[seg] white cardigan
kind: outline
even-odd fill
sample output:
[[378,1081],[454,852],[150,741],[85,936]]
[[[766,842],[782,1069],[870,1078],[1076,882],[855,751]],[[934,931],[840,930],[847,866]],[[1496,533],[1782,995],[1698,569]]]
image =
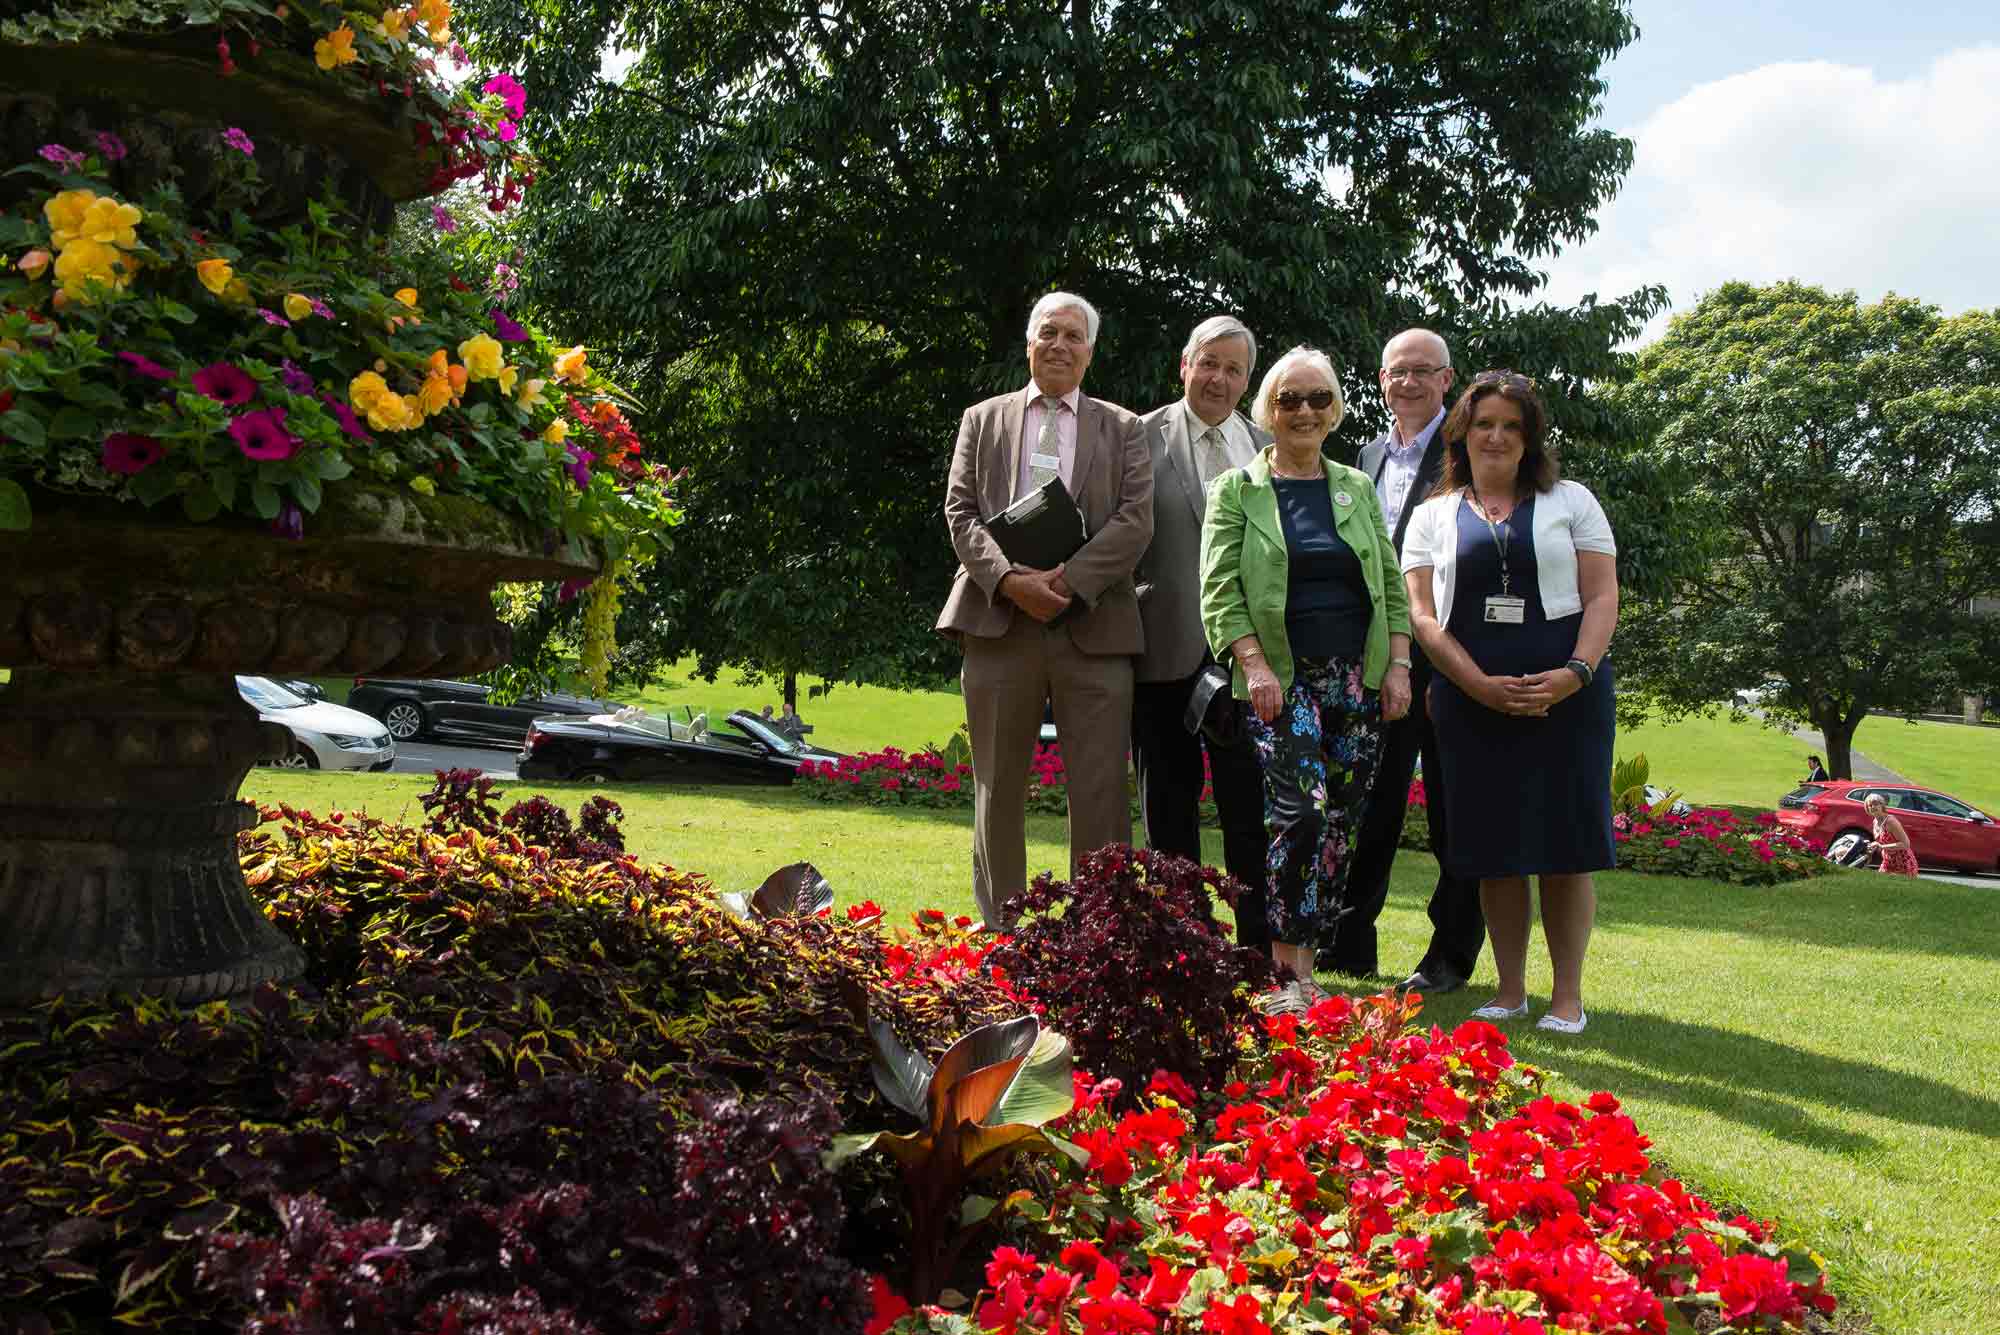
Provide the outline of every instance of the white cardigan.
[[[1615,556],[1616,548],[1611,526],[1597,498],[1582,484],[1565,479],[1534,499],[1533,533],[1539,590],[1545,618],[1569,616],[1581,611],[1576,552],[1591,552]],[[1426,500],[1413,512],[1406,531],[1400,564],[1404,572],[1430,567],[1435,614],[1441,627],[1449,624],[1457,572],[1458,526],[1464,511],[1462,491]]]

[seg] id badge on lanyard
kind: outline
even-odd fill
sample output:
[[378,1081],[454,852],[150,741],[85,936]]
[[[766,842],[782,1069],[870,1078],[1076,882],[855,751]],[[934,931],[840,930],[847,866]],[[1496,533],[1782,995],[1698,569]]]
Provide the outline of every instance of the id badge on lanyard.
[[1491,624],[1518,625],[1525,623],[1525,598],[1511,594],[1511,575],[1508,559],[1510,532],[1505,521],[1497,524],[1489,517],[1486,507],[1475,491],[1473,497],[1480,516],[1492,536],[1500,558],[1502,590],[1500,594],[1486,597],[1484,607],[1484,622]]

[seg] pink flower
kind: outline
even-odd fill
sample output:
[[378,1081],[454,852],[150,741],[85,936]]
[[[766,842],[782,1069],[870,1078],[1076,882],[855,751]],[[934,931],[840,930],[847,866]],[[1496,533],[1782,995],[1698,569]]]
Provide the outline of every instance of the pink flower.
[[372,442],[372,437],[363,426],[354,411],[341,399],[330,391],[322,390],[319,395],[321,401],[338,422],[343,433],[352,438],[366,442]]
[[334,315],[333,309],[323,301],[317,298],[309,298],[309,304],[313,314],[321,318],[332,319]]
[[511,142],[518,136],[518,128],[516,122],[504,120],[498,123],[495,130],[496,137],[502,142]]
[[454,217],[440,205],[434,205],[432,212],[434,225],[438,231],[449,234],[454,233],[458,230],[458,225]]
[[254,156],[255,144],[244,131],[237,127],[230,127],[220,136],[223,144],[242,153],[246,156]]
[[232,420],[227,429],[243,455],[254,460],[282,460],[290,457],[301,442],[284,427],[286,410],[279,406],[240,415]]
[[130,370],[139,375],[156,380],[171,381],[175,379],[175,373],[140,354],[128,351],[122,351],[117,354],[118,359],[125,363]]
[[164,449],[158,440],[149,436],[121,432],[108,435],[103,441],[101,461],[107,471],[128,476],[142,472],[163,457]]
[[494,76],[481,86],[483,92],[500,95],[510,118],[518,120],[523,116],[525,109],[525,88],[509,74],[503,73]]
[[236,406],[249,402],[256,394],[256,384],[244,371],[228,363],[214,363],[196,372],[192,378],[193,387],[198,392],[227,406]]
[[510,318],[502,309],[494,308],[490,313],[496,332],[496,336],[500,342],[529,342],[530,336],[524,327]]
[[278,327],[291,328],[291,322],[282,316],[268,309],[258,308],[257,312],[267,324]]
[[289,541],[300,541],[303,536],[303,519],[302,512],[296,504],[286,501],[281,507],[278,516],[271,521],[268,527],[273,534],[281,539]]
[[96,137],[99,153],[108,161],[114,162],[123,160],[127,155],[128,150],[126,145],[117,135],[107,132],[99,132]]
[[59,144],[51,143],[41,147],[39,154],[43,159],[65,171],[75,171],[81,169],[85,161],[84,155]]

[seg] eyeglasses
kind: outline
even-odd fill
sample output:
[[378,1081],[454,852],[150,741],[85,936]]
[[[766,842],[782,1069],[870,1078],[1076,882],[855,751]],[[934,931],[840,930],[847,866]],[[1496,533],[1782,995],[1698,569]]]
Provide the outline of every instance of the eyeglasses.
[[1389,381],[1420,380],[1451,368],[1445,366],[1400,366],[1383,368],[1382,377]]
[[1472,386],[1491,385],[1504,385],[1531,390],[1539,390],[1539,385],[1535,379],[1512,370],[1504,369],[1492,369],[1478,373],[1472,381]]
[[1336,399],[1332,390],[1322,389],[1303,394],[1291,391],[1278,392],[1274,397],[1274,402],[1280,410],[1288,412],[1296,411],[1303,406],[1308,406],[1316,411],[1322,411],[1331,407]]

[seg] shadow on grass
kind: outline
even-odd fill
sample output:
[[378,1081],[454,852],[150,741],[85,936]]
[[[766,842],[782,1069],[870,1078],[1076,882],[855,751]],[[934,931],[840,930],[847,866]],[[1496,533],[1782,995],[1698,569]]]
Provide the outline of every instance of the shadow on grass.
[[[1938,1080],[1863,1061],[1804,1050],[1752,1034],[1592,1005],[1588,1030],[1579,1037],[1543,1036],[1530,1020],[1502,1025],[1516,1059],[1558,1074],[1588,1090],[1610,1090],[1622,1099],[1641,1098],[1675,1104],[1758,1129],[1788,1142],[1849,1155],[1883,1148],[1881,1139],[1824,1121],[1807,1104],[1835,1106],[1905,1124],[1966,1133],[2000,1143],[2000,1102]],[[1419,1023],[1453,1029],[1482,1001],[1477,989],[1472,997],[1457,994],[1428,1001]],[[1531,1014],[1545,1008],[1546,996],[1531,995]]]
[[1905,955],[1915,952],[2000,960],[2000,934],[1992,926],[2000,885],[1991,888],[1851,872],[1773,887],[1735,887],[1715,882],[1635,873],[1599,874],[1600,917],[1636,926],[1662,928],[1698,923],[1703,930],[1729,932],[1771,942],[1775,950],[1794,945]]

